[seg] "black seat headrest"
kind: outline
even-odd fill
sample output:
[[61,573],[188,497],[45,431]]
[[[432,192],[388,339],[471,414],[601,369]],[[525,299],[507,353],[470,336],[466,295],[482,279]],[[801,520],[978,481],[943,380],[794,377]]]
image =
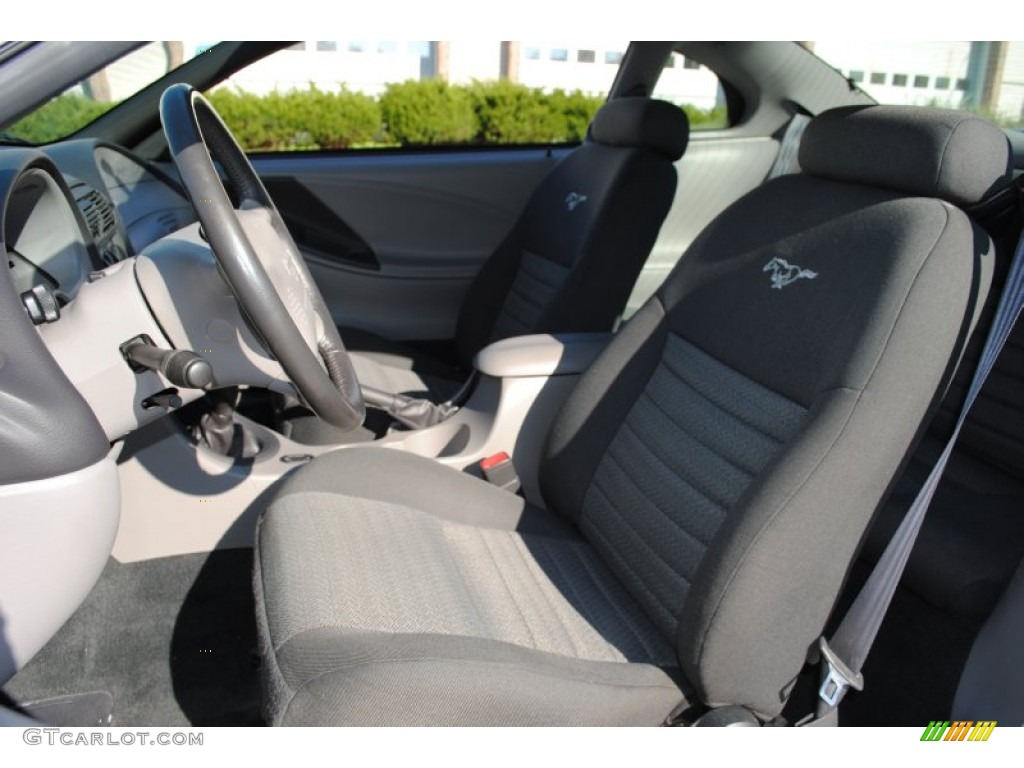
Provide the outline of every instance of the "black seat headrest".
[[963,112],[935,108],[881,105],[864,107],[843,107],[824,112],[809,122],[801,141],[799,160],[803,172],[819,177],[880,187],[910,194],[940,198],[960,206],[968,206],[980,202],[1007,185],[1012,175],[1012,154],[1007,136],[1003,131],[988,121]]
[[602,106],[591,123],[591,138],[597,143],[610,146],[646,148],[657,152],[674,161],[681,157],[688,143],[689,131],[689,121],[682,109],[670,103],[645,97],[624,97],[611,100]]

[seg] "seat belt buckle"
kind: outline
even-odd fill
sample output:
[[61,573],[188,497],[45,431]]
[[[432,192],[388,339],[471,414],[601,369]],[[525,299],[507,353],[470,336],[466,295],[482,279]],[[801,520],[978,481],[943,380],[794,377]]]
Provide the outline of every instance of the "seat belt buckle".
[[826,639],[822,636],[819,640],[819,648],[822,664],[822,682],[818,692],[819,697],[830,710],[836,708],[848,690],[852,688],[859,691],[863,689],[863,675],[859,673],[854,673],[834,652],[828,645]]
[[519,478],[512,460],[507,452],[500,452],[482,459],[478,464],[484,477],[488,482],[512,493],[516,493],[521,485]]

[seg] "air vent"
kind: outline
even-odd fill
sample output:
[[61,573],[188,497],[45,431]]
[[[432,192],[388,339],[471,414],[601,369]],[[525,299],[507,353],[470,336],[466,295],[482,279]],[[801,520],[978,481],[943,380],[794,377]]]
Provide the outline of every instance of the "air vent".
[[169,234],[175,231],[179,228],[178,216],[172,211],[166,211],[161,213],[160,213],[157,219],[161,226],[164,234]]
[[77,202],[89,229],[97,243],[104,243],[112,236],[116,229],[116,218],[112,204],[96,190],[87,187],[83,187],[76,191]]

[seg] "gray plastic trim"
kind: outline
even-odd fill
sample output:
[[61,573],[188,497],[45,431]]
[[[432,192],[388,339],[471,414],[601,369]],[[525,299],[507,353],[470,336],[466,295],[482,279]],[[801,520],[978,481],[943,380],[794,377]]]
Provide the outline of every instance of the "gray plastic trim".
[[[12,281],[10,271],[5,268],[0,275],[0,457],[0,483],[19,483],[66,473],[91,465],[107,454],[108,446],[104,434],[89,408],[58,366],[28,318]],[[10,149],[0,153],[0,238],[7,249],[12,200],[23,181],[44,174],[47,178],[48,204],[62,197],[70,212],[76,210],[65,183],[48,157],[32,150]],[[72,214],[80,227],[85,227],[79,215]]]
[[[145,409],[141,403],[147,398],[171,386],[170,382],[151,370],[135,374],[121,356],[120,346],[131,338],[147,334],[158,347],[170,346],[146,304],[135,279],[132,260],[125,260],[104,270],[103,277],[84,284],[75,300],[65,307],[59,321],[39,327],[39,335],[65,374],[92,409],[109,441],[118,439],[144,424],[168,412],[162,408]],[[179,393],[184,403],[201,396],[203,391],[182,389]]]
[[[121,521],[112,555],[120,562],[133,562],[181,554],[252,546],[256,521],[263,510],[265,495],[277,481],[305,462],[285,459],[292,456],[312,458],[334,450],[345,450],[349,445],[301,445],[236,413],[236,420],[254,435],[262,450],[251,462],[236,462],[194,444],[171,419],[161,419],[128,439],[124,459],[118,465],[124,501]],[[543,506],[537,478],[542,445],[550,424],[578,379],[574,374],[551,376],[528,376],[500,379],[483,375],[469,400],[451,419],[419,431],[395,431],[372,444],[384,450],[400,450],[431,458],[458,470],[474,471],[472,465],[502,450],[511,455],[528,501]]]
[[613,338],[611,333],[582,333],[578,334],[536,334],[510,338],[491,344],[480,351],[475,358],[474,365],[479,372],[496,378],[543,377],[583,373]]
[[80,605],[97,580],[108,559],[118,526],[120,502],[120,491],[116,467],[112,459],[105,457],[100,461],[83,469],[52,478],[0,486],[0,609],[0,682],[5,681],[44,645]]

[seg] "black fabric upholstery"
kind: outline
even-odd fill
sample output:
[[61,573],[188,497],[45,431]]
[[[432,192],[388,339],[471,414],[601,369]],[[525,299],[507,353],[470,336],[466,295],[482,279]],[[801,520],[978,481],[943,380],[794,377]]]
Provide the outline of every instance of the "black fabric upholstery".
[[462,364],[468,365],[477,351],[487,344],[511,336],[535,333],[608,332],[622,309],[672,203],[676,186],[676,173],[671,161],[662,154],[644,148],[607,146],[594,141],[577,148],[548,175],[530,199],[517,224],[486,263],[468,291],[457,324],[456,339]]
[[595,142],[610,146],[646,148],[662,154],[672,161],[678,160],[684,153],[689,137],[689,125],[685,115],[679,107],[668,102],[641,97],[627,97],[610,100],[596,113],[590,129],[591,137]]
[[[630,98],[612,101],[597,113],[594,137],[565,157],[537,187],[512,229],[481,268],[468,290],[457,320],[456,341],[461,369],[468,370],[476,353],[488,343],[514,336],[535,333],[602,332],[611,330],[654,243],[675,196],[676,174],[673,164],[686,147],[689,126],[685,114],[676,106],[643,98]],[[437,381],[459,380],[459,374],[447,366],[393,346],[383,351],[380,341],[342,329],[346,345],[356,360],[357,376],[375,379],[377,388],[437,399]],[[393,375],[394,370],[424,372],[422,381],[404,374]],[[388,388],[389,378],[402,389]]]
[[[508,722],[597,723],[610,706],[623,723],[650,721],[668,692],[710,705],[740,704],[767,719],[778,715],[809,652],[822,632],[864,533],[950,381],[992,279],[992,242],[961,210],[944,201],[800,174],[774,179],[736,202],[705,229],[660,289],[620,332],[581,379],[550,430],[538,478],[549,513],[422,459],[357,448],[311,463],[279,492],[260,528],[257,572],[272,720],[369,722],[362,712],[387,708],[408,692],[434,691],[437,722],[493,722],[477,706]],[[419,660],[438,658],[402,676],[391,663],[407,639]],[[500,699],[485,699],[471,681],[477,668],[486,684],[506,686]],[[487,663],[516,657],[521,683]],[[592,664],[602,664],[598,688],[579,687]],[[603,675],[614,675],[621,685],[612,697]],[[366,631],[393,636],[386,641],[356,637]],[[589,692],[593,700],[568,706],[568,699]],[[996,152],[995,138],[978,146],[979,153]],[[539,521],[561,515],[563,529]],[[294,658],[281,650],[298,637]],[[352,647],[362,654],[357,670],[351,662]],[[555,576],[560,563],[579,565]]]
[[819,116],[808,125],[800,146],[799,161],[804,172],[821,177],[890,189],[910,194],[940,198],[961,206],[975,204],[1008,184],[1012,161],[1005,134],[989,122],[959,111],[890,106],[837,108]]
[[[767,715],[778,711],[786,690],[823,627],[861,537],[951,371],[950,351],[961,347],[990,275],[989,241],[962,212],[945,203],[802,176],[776,178],[737,202],[704,231],[654,298],[630,322],[581,382],[551,433],[540,477],[548,504],[586,527],[584,498],[607,448],[627,419],[622,403],[639,397],[673,333],[744,376],[808,410],[805,424],[774,458],[768,471],[755,478],[716,532],[677,607],[680,658],[688,680],[708,703],[741,703]],[[778,256],[816,275],[773,290],[766,266]]]

